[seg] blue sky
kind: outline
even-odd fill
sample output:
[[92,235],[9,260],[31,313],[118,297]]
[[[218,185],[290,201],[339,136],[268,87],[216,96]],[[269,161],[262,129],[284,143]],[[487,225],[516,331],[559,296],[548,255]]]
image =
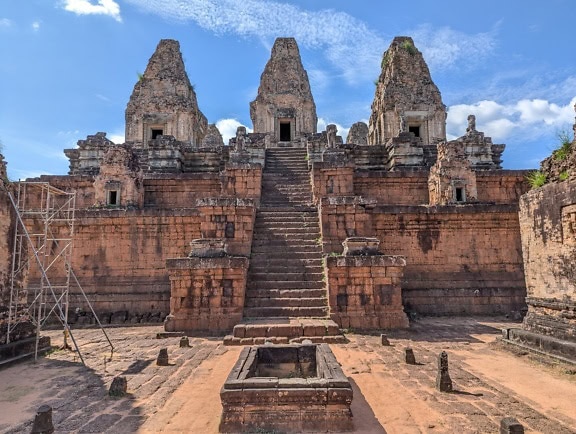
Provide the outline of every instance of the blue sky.
[[276,36],[294,36],[299,44],[304,65],[308,72],[319,118],[319,131],[327,123],[336,123],[344,139],[352,122],[368,119],[381,57],[395,35],[413,36],[416,46],[422,51],[449,110],[447,128],[449,139],[464,134],[467,114],[476,114],[478,129],[507,146],[503,157],[505,169],[533,168],[558,145],[557,133],[572,130],[576,97],[576,74],[574,25],[576,14],[575,0],[484,0],[480,2],[414,0],[410,2],[330,0],[262,1],[255,0],[0,0],[0,139],[11,179],[19,179],[40,174],[67,174],[68,163],[62,151],[88,135],[104,130],[116,143],[122,142],[124,131],[124,111],[133,87],[161,38],[179,39],[189,78],[195,86],[200,108],[211,123],[217,123],[224,136],[231,136],[239,123],[250,127],[249,102],[255,98],[260,77]]

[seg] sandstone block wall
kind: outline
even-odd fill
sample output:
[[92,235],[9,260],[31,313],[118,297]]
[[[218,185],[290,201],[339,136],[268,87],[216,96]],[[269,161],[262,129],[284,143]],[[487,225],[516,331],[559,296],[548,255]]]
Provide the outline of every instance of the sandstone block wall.
[[244,304],[248,259],[244,257],[233,257],[228,256],[216,258],[187,258],[167,259],[166,264],[170,276],[171,290],[170,309],[171,315],[165,325],[167,331],[224,331],[232,329],[242,318]]
[[[215,203],[187,209],[146,209],[142,210],[100,209],[77,211],[72,266],[87,295],[104,322],[146,322],[152,314],[159,320],[169,313],[170,285],[165,264],[166,258],[187,256],[189,249],[189,243],[194,239],[213,236],[228,239],[230,253],[249,255],[255,211],[252,205],[237,206],[232,203],[215,201]],[[71,308],[87,309],[80,296],[72,297]],[[31,281],[38,278],[38,270],[31,269]],[[71,294],[78,294],[77,288],[71,287]]]
[[408,327],[408,319],[403,310],[402,299],[401,281],[406,261],[404,257],[376,255],[367,256],[327,257],[325,262],[328,284],[330,312],[331,319],[344,328],[373,329],[387,329]]
[[375,199],[378,203],[400,205],[428,204],[428,187],[427,183],[428,175],[428,171],[404,171],[400,172],[368,171],[356,172],[354,178],[354,193],[361,196]]
[[320,162],[315,162],[312,174],[312,184],[313,196],[315,201],[322,197],[333,196],[345,196],[354,194],[354,186],[353,182],[354,176],[354,170],[353,166],[333,166]]
[[566,181],[566,182],[550,184],[526,194],[521,198],[519,214],[525,270],[527,293],[528,313],[524,321],[524,328],[538,333],[576,342],[576,181]]
[[384,254],[405,256],[407,263],[401,283],[404,303],[408,310],[430,315],[475,314],[498,314],[521,310],[524,306],[525,291],[517,209],[514,205],[468,205],[455,207],[382,206],[358,204],[351,200],[341,201],[322,199],[320,211],[324,253],[341,253],[344,239],[350,236],[375,236],[381,241],[380,248]]
[[152,178],[146,178],[144,181],[144,207],[168,208],[173,207],[184,208],[193,206],[197,199],[212,196],[220,190],[220,181],[217,174],[209,173],[182,174],[177,178],[166,176],[156,175]]
[[478,197],[478,201],[483,203],[512,204],[518,203],[521,196],[529,190],[529,185],[525,178],[529,171],[525,170],[493,170],[489,171],[476,171],[476,182]]

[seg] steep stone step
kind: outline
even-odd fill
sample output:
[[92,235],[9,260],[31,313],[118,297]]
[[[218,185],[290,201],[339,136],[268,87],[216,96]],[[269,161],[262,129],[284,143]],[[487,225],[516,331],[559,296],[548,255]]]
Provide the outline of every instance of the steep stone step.
[[307,266],[303,265],[299,266],[295,265],[285,266],[281,265],[277,266],[260,266],[256,265],[251,268],[249,275],[251,277],[265,273],[269,276],[267,280],[274,280],[273,277],[274,274],[282,275],[286,274],[290,275],[295,274],[299,274],[301,273],[306,275],[317,274],[321,274],[323,271],[323,267],[319,266]]
[[326,307],[326,299],[318,297],[307,298],[301,297],[272,298],[265,297],[257,297],[253,298],[249,298],[244,308],[261,307],[275,307],[279,306],[288,307]]
[[251,263],[254,267],[258,267],[279,266],[293,266],[291,265],[300,266],[309,266],[322,267],[322,259],[318,258],[312,258],[308,259],[297,257],[286,257],[284,258],[280,257],[272,258],[267,255],[256,255],[251,258]]
[[[283,261],[286,257],[286,251],[280,251],[266,250],[254,251],[253,249],[252,254],[251,261],[257,258],[261,257],[265,257],[271,260],[276,260]],[[318,258],[321,253],[317,247],[313,249],[309,249],[309,251],[302,251],[301,249],[295,250],[291,250],[289,254],[296,256],[301,259],[306,260],[314,259]]]
[[244,307],[244,317],[306,317],[319,318],[326,317],[328,313],[328,307],[293,307],[277,306],[275,307]]
[[319,289],[309,288],[303,289],[247,289],[246,293],[246,297],[253,298],[321,298],[326,297],[326,290],[323,288]]
[[247,289],[252,289],[256,290],[263,289],[294,290],[301,289],[324,289],[325,285],[323,281],[298,281],[276,280],[272,281],[268,280],[254,280],[248,282]]
[[251,273],[249,269],[248,278],[254,281],[258,281],[258,280],[271,282],[278,281],[305,281],[309,280],[316,281],[322,281],[323,277],[323,272],[310,272],[312,273],[304,272],[259,272]]

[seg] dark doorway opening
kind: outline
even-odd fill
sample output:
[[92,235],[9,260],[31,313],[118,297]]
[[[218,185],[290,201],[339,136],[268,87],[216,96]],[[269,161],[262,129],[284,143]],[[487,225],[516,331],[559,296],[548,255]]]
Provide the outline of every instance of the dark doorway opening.
[[114,190],[109,190],[111,191],[108,191],[107,205],[111,205],[114,206],[118,205],[118,192]]
[[152,129],[151,134],[152,132],[151,136],[152,140],[156,139],[159,136],[163,135],[163,129]]
[[280,122],[280,141],[291,141],[291,126],[290,122]]
[[420,137],[420,127],[418,126],[409,126],[409,132],[414,133],[414,134],[416,137]]
[[464,190],[462,187],[458,187],[455,189],[456,201],[457,202],[464,202]]

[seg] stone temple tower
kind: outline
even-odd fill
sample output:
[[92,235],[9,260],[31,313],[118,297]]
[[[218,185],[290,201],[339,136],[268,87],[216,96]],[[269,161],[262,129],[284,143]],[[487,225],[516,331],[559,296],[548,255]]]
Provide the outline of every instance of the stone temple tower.
[[400,132],[411,132],[425,144],[434,144],[446,139],[445,125],[446,117],[446,108],[442,101],[440,93],[437,87],[433,82],[428,68],[421,53],[414,45],[412,38],[408,37],[395,37],[389,48],[384,54],[382,62],[382,71],[377,83],[375,95],[372,105],[372,112],[369,122],[368,144],[385,144],[394,137],[398,137]]
[[160,41],[146,68],[145,72],[135,86],[127,106],[125,115],[126,121],[125,137],[127,142],[131,142],[137,147],[141,146],[146,147],[149,141],[163,135],[169,135],[182,142],[196,144],[201,142],[207,130],[207,120],[198,107],[196,95],[186,73],[178,41],[165,39]]
[[304,135],[316,133],[317,125],[316,107],[313,99],[307,74],[303,67],[297,43],[294,38],[277,38],[274,44],[271,55],[262,74],[257,97],[250,105],[250,114],[254,129],[254,133],[265,133],[272,134],[276,141],[293,141]]

